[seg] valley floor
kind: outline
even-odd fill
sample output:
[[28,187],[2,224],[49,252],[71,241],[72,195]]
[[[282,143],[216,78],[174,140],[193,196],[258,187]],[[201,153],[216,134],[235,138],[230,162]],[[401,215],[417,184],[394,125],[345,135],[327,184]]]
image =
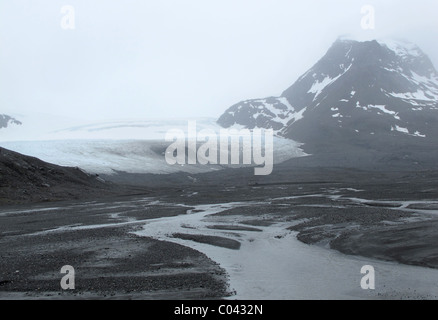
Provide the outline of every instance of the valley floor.
[[[378,174],[346,178],[348,172],[330,172],[322,179],[270,181],[266,183],[208,185],[188,184],[179,187],[157,188],[145,195],[120,196],[107,199],[0,207],[0,299],[206,299],[210,298],[245,299],[438,299],[438,293],[438,189],[429,175],[394,176],[391,180]],[[60,288],[61,268],[66,264],[75,268],[75,291],[65,291]],[[375,268],[375,290],[363,290],[360,285],[362,277],[361,268],[369,264]]]

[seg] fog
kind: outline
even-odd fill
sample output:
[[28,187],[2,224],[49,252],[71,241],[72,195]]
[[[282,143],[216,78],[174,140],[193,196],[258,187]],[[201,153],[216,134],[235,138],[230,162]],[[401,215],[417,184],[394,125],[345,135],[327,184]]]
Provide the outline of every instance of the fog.
[[[438,67],[438,18],[438,2],[433,0],[402,1],[396,0],[374,1],[339,0],[335,1],[313,0],[303,1],[281,0],[223,0],[219,1],[189,0],[148,1],[142,0],[75,0],[63,1],[1,0],[0,6],[0,113],[25,114],[31,112],[40,112],[86,120],[132,118],[177,118],[218,117],[225,109],[244,99],[278,96],[319,59],[339,36],[347,34],[361,40],[389,37],[403,38],[419,45]],[[360,11],[365,4],[375,7],[375,28],[364,30],[360,24],[364,16]],[[66,14],[60,11],[67,4],[74,8],[74,29],[64,29],[61,24]]]

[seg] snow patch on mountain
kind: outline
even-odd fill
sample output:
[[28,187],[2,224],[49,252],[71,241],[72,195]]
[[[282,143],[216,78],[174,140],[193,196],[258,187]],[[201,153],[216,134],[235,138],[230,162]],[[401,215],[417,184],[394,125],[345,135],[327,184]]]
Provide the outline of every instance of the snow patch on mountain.
[[316,99],[323,90],[328,86],[336,81],[340,76],[340,75],[332,79],[328,76],[325,77],[321,82],[317,80],[312,86],[308,92],[308,93],[312,93],[315,94],[314,100],[316,100]]
[[396,120],[400,120],[400,117],[399,117],[397,112],[386,109],[386,106],[382,105],[368,105],[368,108],[371,109],[375,109],[379,110],[384,113],[387,114],[392,115]]
[[362,109],[362,110],[366,111],[370,111],[374,109],[377,110],[377,114],[380,115],[385,114],[390,115],[395,118],[393,119],[400,120],[401,120],[399,113],[387,109],[385,105],[370,105],[362,106],[359,101],[356,104],[356,108]]
[[[269,129],[273,129],[275,135],[279,135],[281,130],[288,125],[294,123],[303,119],[306,108],[300,110],[296,110],[285,97],[269,97],[271,98],[248,100],[241,102],[233,106],[226,111],[217,122],[217,123],[226,128],[237,128],[241,127],[249,129],[264,128]],[[245,120],[245,125],[240,119]]]
[[314,83],[307,93],[311,93],[315,94],[313,101],[315,101],[322,92],[328,87],[349,71],[352,66],[352,64],[349,65],[349,67],[345,68],[343,64],[341,64],[340,68],[343,69],[342,73],[333,78],[327,75],[324,79],[320,81],[318,80]]
[[303,119],[304,118],[304,114],[307,110],[307,107],[299,111],[292,114],[290,121],[289,120],[288,124],[292,124],[298,121]]
[[401,75],[407,80],[409,81],[411,87],[415,88],[415,91],[411,90],[406,92],[388,92],[384,91],[387,95],[392,97],[399,98],[408,103],[412,104],[416,106],[427,106],[431,108],[436,109],[435,105],[438,100],[438,76],[432,73],[428,76],[422,76],[412,71],[408,74],[395,71]]
[[410,132],[408,128],[401,127],[397,125],[393,126],[395,127],[391,127],[391,131],[395,131],[412,136],[417,137],[426,138],[426,135],[422,134],[418,131],[415,131],[412,135]]
[[[257,109],[261,112],[254,113],[253,118],[256,119],[261,116],[270,117],[272,121],[283,125],[283,126],[296,117],[294,109],[285,98],[275,98],[275,100],[270,102],[268,99],[262,99],[244,102],[249,105],[249,108]],[[243,107],[239,106],[239,111]],[[234,114],[232,111],[230,113]]]

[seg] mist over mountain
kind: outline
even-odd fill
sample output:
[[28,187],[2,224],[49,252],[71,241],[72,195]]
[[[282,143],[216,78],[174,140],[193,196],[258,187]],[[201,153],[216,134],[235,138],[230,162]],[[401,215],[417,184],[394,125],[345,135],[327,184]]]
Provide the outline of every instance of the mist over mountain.
[[419,149],[423,152],[429,151],[433,152],[437,144],[438,126],[438,74],[428,56],[417,46],[411,43],[391,40],[362,42],[340,39],[333,44],[324,57],[278,97],[243,101],[231,107],[219,118],[218,123],[226,128],[238,125],[251,129],[257,127],[274,129],[277,135],[289,138],[304,143],[303,150],[313,154],[324,154],[336,152],[351,153],[359,149],[388,153],[392,151],[405,158],[402,149]]

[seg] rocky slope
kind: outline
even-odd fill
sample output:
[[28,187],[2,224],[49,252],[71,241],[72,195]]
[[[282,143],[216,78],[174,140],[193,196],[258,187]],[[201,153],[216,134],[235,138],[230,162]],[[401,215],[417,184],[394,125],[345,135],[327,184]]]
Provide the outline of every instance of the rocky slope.
[[[219,118],[218,123],[225,128],[237,125],[252,129],[256,127],[273,128],[276,134],[305,143],[303,147],[306,152],[314,154],[324,154],[337,152],[354,153],[358,150],[383,153],[398,152],[403,149],[416,154],[436,151],[438,131],[438,74],[429,58],[414,44],[397,41],[371,41],[361,42],[350,40],[339,40],[334,43],[325,56],[303,75],[279,97],[244,101],[232,106]],[[412,158],[412,163],[418,161]]]
[[109,194],[114,187],[96,176],[90,175],[77,168],[61,167],[44,162],[36,158],[25,156],[15,152],[0,148],[0,204],[20,203],[46,201],[63,200],[68,200],[93,196]]

